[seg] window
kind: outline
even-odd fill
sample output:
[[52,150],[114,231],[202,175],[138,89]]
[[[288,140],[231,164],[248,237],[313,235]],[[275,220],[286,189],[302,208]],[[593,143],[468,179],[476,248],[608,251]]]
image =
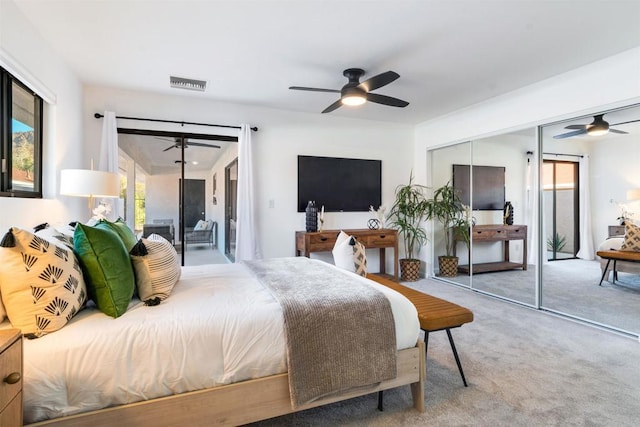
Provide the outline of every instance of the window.
[[11,197],[19,197],[42,198],[42,123],[43,101],[41,97],[37,95],[4,69],[0,67],[0,152],[1,158],[0,181],[0,196]]

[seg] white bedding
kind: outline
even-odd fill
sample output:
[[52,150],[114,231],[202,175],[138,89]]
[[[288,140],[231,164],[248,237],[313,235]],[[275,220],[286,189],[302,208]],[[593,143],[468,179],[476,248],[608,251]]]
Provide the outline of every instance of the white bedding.
[[[241,263],[184,267],[181,278],[170,297],[157,306],[148,307],[135,298],[124,315],[116,319],[106,316],[93,307],[84,309],[61,330],[35,340],[24,340],[24,419],[26,423],[174,394],[285,372],[286,361],[281,309],[278,303]],[[351,273],[344,273],[367,283],[383,292],[389,298],[396,325],[397,348],[401,349],[415,346],[420,331],[415,306],[395,291]],[[6,321],[1,327],[10,327]]]

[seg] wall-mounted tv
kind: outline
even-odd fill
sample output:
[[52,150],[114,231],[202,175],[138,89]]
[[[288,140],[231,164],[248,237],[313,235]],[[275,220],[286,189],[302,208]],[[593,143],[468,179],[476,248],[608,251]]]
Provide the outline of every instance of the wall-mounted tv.
[[300,155],[298,159],[298,212],[304,212],[309,200],[314,200],[319,210],[323,205],[326,212],[349,212],[368,211],[371,205],[378,209],[381,203],[381,160],[373,160],[342,158],[320,157]]
[[[473,210],[503,210],[505,202],[505,167],[487,166],[473,165]],[[453,164],[453,187],[460,192],[462,202],[466,205],[470,206],[470,196],[471,192],[470,185],[470,165],[459,165]]]

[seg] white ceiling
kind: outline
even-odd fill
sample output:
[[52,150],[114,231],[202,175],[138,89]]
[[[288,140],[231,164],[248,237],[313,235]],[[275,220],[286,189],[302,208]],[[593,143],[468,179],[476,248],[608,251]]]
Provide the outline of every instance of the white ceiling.
[[[341,107],[331,115],[415,124],[581,66],[640,45],[640,1],[592,0],[501,0],[377,0],[216,1],[16,0],[16,4],[86,84],[111,86],[314,113],[319,113],[337,99],[337,94],[287,90],[290,85],[340,89],[346,82],[341,71],[351,67],[364,68],[366,78],[391,69],[400,74],[400,79],[375,92],[409,101],[410,105],[404,109],[368,103],[358,108]],[[209,84],[205,94],[169,88],[169,75],[206,80]]]

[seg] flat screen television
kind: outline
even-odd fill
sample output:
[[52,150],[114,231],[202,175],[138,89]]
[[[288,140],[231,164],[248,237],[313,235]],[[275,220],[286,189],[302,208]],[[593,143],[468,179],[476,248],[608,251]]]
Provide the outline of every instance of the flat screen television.
[[[505,202],[505,167],[487,166],[473,165],[473,210],[503,210]],[[470,165],[459,165],[453,164],[453,187],[460,192],[462,202],[466,205],[470,205]]]
[[309,201],[314,200],[319,210],[323,205],[326,212],[351,212],[368,211],[371,205],[377,209],[381,203],[381,160],[373,160],[342,158],[322,157],[299,155],[298,160],[298,212],[304,212]]

